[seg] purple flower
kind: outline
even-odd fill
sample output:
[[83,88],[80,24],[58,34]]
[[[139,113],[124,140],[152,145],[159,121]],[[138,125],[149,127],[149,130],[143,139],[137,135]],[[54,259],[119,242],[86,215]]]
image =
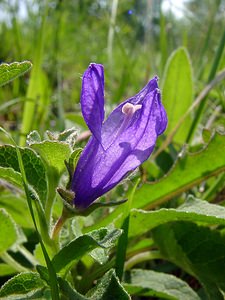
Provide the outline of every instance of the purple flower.
[[153,150],[158,136],[163,133],[167,125],[167,118],[166,113],[160,99],[160,91],[157,84],[158,77],[154,77],[137,95],[125,101],[115,108],[104,122],[104,71],[102,65],[92,63],[84,73],[82,82],[81,101],[81,107],[83,116],[92,134],[92,136],[83,151],[78,162],[72,181],[72,189],[75,194],[74,203],[78,209],[85,209],[95,200],[118,184],[128,173],[136,168],[144,162],[149,157]]

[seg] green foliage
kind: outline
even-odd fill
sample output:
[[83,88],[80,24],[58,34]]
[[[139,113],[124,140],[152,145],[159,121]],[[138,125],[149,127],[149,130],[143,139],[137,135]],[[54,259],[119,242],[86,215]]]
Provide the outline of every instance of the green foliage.
[[[46,171],[42,161],[40,157],[32,150],[28,148],[20,148],[20,150],[28,182],[40,198],[43,203],[46,199],[47,195],[47,186]],[[5,169],[0,174],[4,180],[7,176],[11,175],[12,180],[9,180],[13,183],[15,183],[18,185],[22,183],[22,179],[19,175],[20,170],[19,165],[17,158],[16,147],[9,145],[0,146],[0,166]]]
[[126,291],[124,290],[115,274],[114,270],[109,270],[91,291],[89,291],[88,295],[90,299],[103,300],[111,300],[115,299],[122,300],[129,300],[130,298]]
[[[131,213],[131,220],[129,236],[132,237],[136,237],[141,235],[162,224],[176,220],[179,221],[187,221],[199,223],[200,222],[212,225],[225,225],[225,208],[214,204],[210,204],[206,201],[194,198],[193,196],[189,196],[185,203],[180,206],[176,209],[171,208],[167,209],[163,208],[155,211],[148,211],[137,209],[133,209]],[[142,224],[142,227],[138,226],[138,224]]]
[[158,272],[139,269],[133,269],[132,271],[126,274],[126,283],[124,283],[124,286],[128,292],[132,294],[132,295],[149,296],[157,297],[161,299],[182,300],[189,300],[191,299],[196,300],[200,300],[197,294],[189,287],[187,283],[183,281],[172,275],[167,274]]
[[[62,174],[62,173],[65,169],[65,165],[64,161],[69,159],[71,153],[71,149],[69,145],[69,144],[63,142],[55,141],[49,141],[47,140],[39,143],[35,143],[31,144],[31,148],[35,150],[41,155],[45,162],[48,168],[55,171],[54,172],[59,175],[58,176]],[[64,160],[62,160],[63,156]]]
[[[27,213],[28,209],[26,201],[22,195],[18,195],[16,196],[10,193],[4,192],[6,193],[2,193],[0,200],[0,206],[5,208],[7,211],[12,217],[15,222],[20,226],[26,228],[32,228],[32,224],[31,219],[29,214]],[[9,179],[8,182],[12,182]],[[4,169],[1,170],[5,170],[5,167]]]
[[11,299],[10,296],[13,295],[17,295],[19,298],[18,294],[25,294],[33,290],[35,290],[39,288],[43,288],[44,284],[44,283],[40,278],[38,274],[33,272],[29,272],[25,273],[22,273],[14,277],[10,280],[1,288],[0,293],[0,297],[10,297],[7,299]]
[[12,275],[11,276],[16,273],[16,270],[12,267],[9,265],[5,263],[0,263],[0,276],[8,276]]
[[[132,208],[150,208],[165,202],[178,196],[212,176],[218,175],[220,173],[224,173],[225,167],[225,158],[223,154],[225,150],[224,134],[216,133],[212,138],[208,145],[207,145],[200,151],[194,153],[190,153],[185,150],[179,155],[173,167],[163,178],[158,181],[142,184],[135,192],[132,204]],[[99,226],[105,226],[120,214],[121,214],[124,208],[120,207],[100,222],[90,228],[99,228]]]
[[115,230],[109,231],[105,228],[102,228],[99,230],[86,235],[83,235],[72,241],[54,256],[52,261],[54,268],[57,272],[61,272],[65,273],[73,265],[75,261],[82,257],[85,254],[89,252],[97,247],[108,248],[114,245],[116,240],[122,232],[119,230]]
[[[189,56],[185,48],[179,48],[173,53],[171,55],[169,59],[165,68],[163,81],[162,94],[166,111],[167,111],[169,123],[168,122],[167,134],[170,134],[181,118],[191,105],[193,101],[193,93],[194,95],[193,87],[192,68]],[[191,122],[191,118],[189,115],[185,120],[175,136],[174,139],[175,142],[184,143],[187,137],[188,132]]]
[[0,226],[1,230],[0,241],[0,254],[1,254],[6,251],[15,244],[19,236],[17,228],[15,223],[10,216],[5,210],[1,208],[0,211]]
[[225,138],[223,134],[216,133],[207,146],[205,146],[202,150],[195,153],[189,153],[185,150],[179,155],[175,164],[169,173],[162,178],[159,182],[143,184],[137,191],[135,194],[133,202],[133,206],[137,208],[151,207],[154,203],[154,205],[162,203],[190,189],[212,176],[214,176],[225,171],[225,159],[224,155],[225,147]]
[[22,75],[28,71],[32,66],[31,62],[27,61],[23,61],[25,62],[14,62],[10,64],[5,64],[7,63],[0,64],[0,86],[4,85],[9,82]]
[[[9,300],[36,299],[50,300],[54,299],[101,300],[157,297],[161,299],[200,299],[215,300],[223,299],[225,294],[224,236],[225,220],[224,196],[225,160],[224,116],[225,110],[224,85],[225,72],[224,39],[224,0],[208,1],[186,0],[180,12],[183,17],[178,17],[174,1],[170,1],[170,9],[166,9],[167,0],[139,1],[54,1],[50,4],[44,1],[27,1],[23,9],[25,14],[21,15],[20,1],[13,3],[0,0],[1,19],[0,24],[1,53],[0,58],[0,121],[1,125],[0,146],[0,270],[1,283],[0,298]],[[156,151],[144,165],[118,187],[105,195],[85,211],[77,212],[72,202],[74,196],[70,190],[72,176],[81,152],[91,135],[80,111],[79,100],[82,74],[90,62],[102,63],[105,68],[105,80],[106,116],[112,110],[115,104],[135,94],[156,73],[161,79],[162,101],[168,113],[168,128],[164,135],[157,140]],[[32,64],[28,60],[32,61],[33,67],[29,75],[16,79],[31,68]],[[62,200],[56,192],[58,187],[59,194],[69,196]],[[28,145],[24,148],[16,147],[17,141],[22,146]],[[121,199],[129,199],[125,205]]]
[[224,277],[225,275],[225,261],[224,257],[225,249],[225,241],[224,237],[219,230],[203,227],[193,223],[187,222],[175,222],[160,226],[153,231],[155,240],[165,258],[180,266],[185,270],[196,277],[203,285],[207,292],[209,299],[224,299],[222,291],[225,291]]

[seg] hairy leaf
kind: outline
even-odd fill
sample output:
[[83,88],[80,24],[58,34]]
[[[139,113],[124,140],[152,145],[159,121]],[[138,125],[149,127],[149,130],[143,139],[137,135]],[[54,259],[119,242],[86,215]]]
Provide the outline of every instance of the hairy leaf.
[[99,281],[95,287],[90,291],[89,291],[87,295],[88,295],[89,299],[94,300],[115,300],[113,299],[122,300],[127,300],[131,299],[120,283],[118,279],[115,274],[115,270],[109,270]]
[[81,236],[72,241],[66,246],[63,248],[53,257],[52,262],[56,272],[64,272],[68,270],[74,263],[78,259],[87,253],[98,247],[109,248],[113,246],[120,235],[122,230],[109,230],[105,228],[100,228],[102,229]]
[[131,210],[129,236],[132,237],[137,236],[143,234],[160,225],[168,222],[175,221],[183,221],[202,222],[206,224],[219,225],[225,225],[225,208],[221,206],[215,204],[211,204],[206,201],[194,198],[193,196],[189,196],[189,197],[185,203],[179,207],[175,209],[167,209],[163,208],[158,210],[152,211],[147,211],[135,209]]
[[[40,156],[35,153],[32,149],[26,148],[20,148],[20,150],[22,157],[28,183],[32,186],[39,196],[43,204],[47,196],[47,181],[45,168],[41,159]],[[4,179],[4,173],[12,176],[11,182],[13,181],[19,184],[19,178],[18,174],[20,171],[18,162],[17,158],[16,147],[9,145],[0,146],[0,167],[6,168],[3,174]],[[9,168],[13,169],[15,171],[9,170]]]
[[33,290],[35,290],[44,286],[44,282],[39,277],[38,273],[30,272],[26,272],[15,276],[5,283],[2,287],[0,291],[0,297],[8,296],[16,294],[25,294]]
[[14,62],[10,64],[4,63],[0,64],[0,86],[4,85],[10,81],[20,76],[29,70],[32,66],[31,62],[27,61],[23,61],[25,62]]
[[205,289],[210,300],[218,299],[217,300],[224,299],[223,294],[225,291],[225,285],[224,281],[225,275],[225,238],[218,230],[200,226],[191,222],[172,222],[159,226],[153,230],[153,236],[161,251],[165,258],[170,261],[179,266],[198,279]]
[[48,167],[55,170],[60,176],[65,169],[65,165],[64,161],[69,159],[71,152],[72,152],[70,147],[69,144],[65,143],[66,142],[53,141],[45,140],[45,141],[38,143],[34,143],[29,146],[38,152],[45,161]]
[[172,275],[157,272],[153,271],[138,269],[134,269],[131,271],[126,273],[125,278],[125,283],[122,284],[128,292],[132,295],[157,297],[161,299],[186,300],[200,300],[197,294],[189,287],[187,283],[176,277]]
[[216,133],[210,142],[202,151],[195,153],[185,153],[179,157],[176,163],[170,172],[163,178],[159,181],[152,183],[145,183],[138,189],[136,191],[133,202],[133,207],[140,208],[148,208],[164,202],[190,189],[204,180],[225,171],[225,136],[221,134]]

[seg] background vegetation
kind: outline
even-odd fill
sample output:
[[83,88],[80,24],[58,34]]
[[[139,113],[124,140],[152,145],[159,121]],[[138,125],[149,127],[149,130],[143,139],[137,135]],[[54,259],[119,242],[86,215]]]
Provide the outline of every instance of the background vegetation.
[[[0,88],[0,124],[13,138],[18,145],[27,146],[26,137],[31,131],[38,130],[40,137],[32,135],[29,140],[29,145],[46,159],[37,143],[37,139],[47,139],[46,130],[57,133],[74,127],[76,137],[87,129],[80,112],[79,101],[82,75],[90,62],[102,63],[105,69],[105,89],[106,113],[110,112],[115,105],[138,92],[150,78],[157,74],[164,104],[168,114],[169,124],[166,132],[159,140],[153,156],[134,174],[124,183],[104,197],[105,201],[123,199],[129,195],[137,180],[141,179],[130,206],[121,206],[115,210],[102,209],[88,217],[85,222],[82,218],[71,221],[65,229],[65,236],[61,235],[61,245],[65,245],[78,235],[77,228],[84,233],[96,230],[114,221],[117,228],[123,225],[122,219],[117,221],[121,213],[130,208],[130,229],[125,228],[126,239],[118,242],[126,245],[125,249],[116,251],[112,242],[109,260],[103,267],[87,254],[73,269],[69,280],[80,293],[85,294],[95,281],[112,267],[116,267],[117,275],[122,278],[121,270],[128,270],[122,284],[131,295],[172,299],[224,299],[225,289],[225,258],[224,254],[225,196],[225,142],[224,138],[225,122],[225,91],[224,87],[225,69],[225,0],[184,1],[154,0],[112,0],[41,1],[35,0],[6,1],[2,0],[0,4],[0,62],[5,63],[32,61],[33,67],[30,71]],[[27,207],[25,195],[9,168],[20,174],[16,154],[11,148],[1,146],[0,159],[0,175],[1,208],[11,215],[25,236],[13,249],[11,244],[1,250],[0,274],[3,283],[19,272],[32,269],[35,264],[45,264],[40,249],[37,250],[38,238]],[[54,195],[50,204],[54,203],[53,218],[47,217],[48,230],[60,215],[62,206],[61,197]],[[65,183],[64,156],[60,162],[49,162],[58,164],[58,182]],[[44,200],[43,186],[35,186],[40,174],[30,184]],[[184,281],[159,277],[152,270],[165,274],[172,273]],[[0,144],[12,144],[11,139],[1,131]],[[63,153],[69,158],[68,148],[53,148],[56,156]],[[42,237],[51,259],[54,256],[48,238]],[[65,283],[58,283],[66,298],[73,294],[66,293]],[[30,170],[41,172],[41,167],[34,163]],[[89,299],[108,299],[97,297],[94,290]],[[86,142],[77,140],[76,146],[83,147]],[[170,294],[174,283],[177,293]],[[126,295],[120,291],[121,299],[128,299]],[[185,281],[194,290],[188,291]],[[8,292],[3,290],[2,295],[12,295]],[[134,208],[147,210],[142,213]],[[4,245],[4,235],[0,240]],[[112,273],[106,273],[111,279]]]

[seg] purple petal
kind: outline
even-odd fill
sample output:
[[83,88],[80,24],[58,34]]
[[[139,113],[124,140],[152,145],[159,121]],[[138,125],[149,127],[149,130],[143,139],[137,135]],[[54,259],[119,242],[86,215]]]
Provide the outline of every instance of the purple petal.
[[142,104],[143,101],[157,88],[158,88],[158,83],[157,85],[158,78],[156,77],[151,80],[148,83],[140,92],[133,97],[123,102],[115,109],[112,112],[104,123],[102,131],[102,143],[105,149],[114,141],[117,135],[118,131],[121,126],[124,119],[124,115],[122,112],[122,108],[126,103],[130,103],[134,105]]
[[91,138],[84,150],[77,165],[72,184],[72,188],[75,193],[74,204],[79,208],[84,208],[88,206],[99,197],[112,188],[126,176],[128,172],[132,171],[142,163],[149,157],[153,150],[156,142],[157,136],[165,130],[167,122],[166,114],[160,100],[160,95],[156,78],[153,78],[142,91],[135,96],[127,100],[118,106],[109,116],[102,127],[102,141],[104,149],[95,137]]
[[81,107],[82,113],[86,123],[90,130],[97,140],[101,141],[101,133],[102,123],[104,119],[104,70],[102,65],[98,64],[90,64],[88,69],[86,71],[83,76],[82,82],[81,101]]

